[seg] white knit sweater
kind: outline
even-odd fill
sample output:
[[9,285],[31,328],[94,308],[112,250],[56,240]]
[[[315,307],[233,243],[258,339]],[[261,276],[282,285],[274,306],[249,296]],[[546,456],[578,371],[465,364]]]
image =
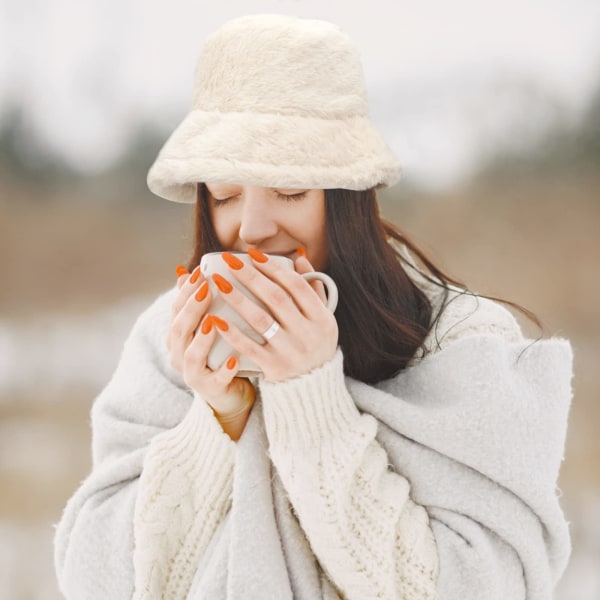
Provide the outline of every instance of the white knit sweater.
[[[164,342],[175,288],[159,298],[137,321],[113,378],[92,409],[94,471],[68,503],[56,535],[56,566],[61,589],[68,599],[124,598],[283,598],[279,589],[291,590],[290,597],[429,599],[436,597],[436,590],[451,599],[483,596],[453,595],[463,589],[489,590],[487,598],[542,598],[554,581],[526,582],[514,554],[498,543],[485,546],[498,552],[482,561],[494,563],[500,583],[482,584],[473,581],[473,572],[482,574],[480,555],[469,564],[447,549],[441,524],[452,529],[452,518],[441,515],[435,505],[417,503],[410,486],[420,483],[408,452],[396,452],[392,438],[387,448],[376,405],[357,408],[357,397],[368,404],[372,397],[351,386],[343,374],[341,351],[330,362],[306,376],[283,383],[260,383],[260,400],[238,445],[225,434],[206,403],[188,392],[179,374],[170,367]],[[286,563],[277,568],[275,554],[254,552],[247,573],[221,581],[221,574],[234,569],[235,549],[258,534],[261,511],[241,519],[235,513],[269,501],[261,496],[261,476],[271,486],[267,451],[284,492],[279,496],[290,512],[289,527],[299,522],[302,534],[279,533],[288,565],[295,554],[315,555],[317,580],[301,568],[278,588],[277,576],[286,571]],[[488,300],[454,293],[439,323],[425,343],[436,354],[467,339],[498,339],[504,344],[522,345],[524,340],[514,318],[505,309]],[[562,513],[556,511],[553,488],[562,455],[570,390],[565,390],[555,421],[556,436],[533,450],[552,455],[543,483],[534,493],[543,495],[540,506],[551,506],[542,518],[556,525],[559,550],[553,549],[550,579],[556,579],[564,567],[569,548]],[[247,462],[253,437],[258,435],[263,422],[268,448],[261,455]],[[492,498],[473,483],[473,494],[483,494],[469,501],[484,507]],[[444,408],[432,406],[425,422],[444,420]],[[438,289],[420,281],[434,303],[439,302]],[[220,549],[232,535],[239,541],[225,555]],[[419,467],[425,483],[432,463],[426,460]],[[523,472],[509,476],[535,479],[540,474]],[[379,387],[395,396],[393,380]],[[570,381],[569,354],[561,368]],[[260,572],[267,573],[258,589],[252,588]],[[412,372],[420,372],[419,357],[415,357]],[[244,490],[237,506],[235,485]],[[415,489],[425,500],[426,484]],[[474,415],[461,412],[462,419],[468,422]],[[455,427],[472,433],[458,421]],[[406,469],[394,465],[405,459]],[[517,551],[526,557],[528,548]]]

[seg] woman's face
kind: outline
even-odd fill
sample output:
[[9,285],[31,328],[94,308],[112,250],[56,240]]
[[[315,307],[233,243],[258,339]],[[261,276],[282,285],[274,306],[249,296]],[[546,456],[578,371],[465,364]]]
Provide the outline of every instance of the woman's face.
[[206,183],[209,192],[210,212],[215,233],[223,248],[231,251],[244,252],[252,246],[265,253],[283,255],[295,260],[298,255],[297,248],[303,246],[311,263],[316,270],[324,270],[327,264],[327,252],[325,226],[325,195],[322,189],[286,189],[216,183]]

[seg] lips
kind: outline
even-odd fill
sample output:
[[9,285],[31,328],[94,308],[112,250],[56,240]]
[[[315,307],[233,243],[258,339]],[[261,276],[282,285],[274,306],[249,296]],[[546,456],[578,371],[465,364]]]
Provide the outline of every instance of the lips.
[[297,254],[296,249],[289,251],[279,251],[269,250],[261,248],[255,248],[258,250],[268,255],[275,255],[290,258]]

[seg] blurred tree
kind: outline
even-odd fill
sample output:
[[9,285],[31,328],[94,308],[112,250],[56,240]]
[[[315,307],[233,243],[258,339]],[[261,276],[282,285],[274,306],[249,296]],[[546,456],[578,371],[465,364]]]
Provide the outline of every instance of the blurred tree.
[[593,96],[585,116],[580,126],[576,137],[579,141],[578,148],[580,153],[579,160],[584,162],[588,162],[597,169],[600,165],[600,83]]
[[121,159],[115,162],[94,177],[94,183],[99,185],[107,195],[133,206],[139,198],[150,193],[146,185],[146,178],[147,172],[156,157],[160,148],[166,140],[168,133],[159,131],[151,125],[144,123],[140,123],[134,129],[130,143],[122,155]]
[[600,170],[600,80],[585,110],[577,121],[570,123],[566,120],[556,120],[535,143],[523,152],[516,147],[503,149],[484,164],[479,175],[479,179],[512,177],[520,175],[525,176],[536,176],[551,173],[558,175],[597,174]]
[[[48,149],[36,133],[20,103],[13,101],[0,120],[0,177],[14,184],[43,189],[44,193],[27,195],[33,199],[79,201],[84,197],[105,202],[117,201],[124,206],[135,206],[140,197],[151,195],[146,186],[146,173],[168,135],[149,123],[140,123],[134,127],[130,144],[119,159],[99,173],[83,173],[75,170]],[[511,178],[521,175],[525,177],[551,173],[557,174],[598,172],[600,163],[600,82],[580,120],[573,124],[556,110],[544,112],[551,117],[544,133],[534,143],[520,144],[501,144],[490,149],[491,156],[483,161],[477,180]],[[522,88],[520,105],[534,112],[531,106],[541,107],[552,99],[543,99],[538,92]],[[516,111],[514,131],[509,137],[518,141],[523,139],[523,112]]]
[[[167,136],[167,132],[160,132],[150,125],[140,124],[134,128],[130,144],[119,159],[100,172],[93,173],[76,170],[48,149],[38,137],[29,122],[26,113],[20,105],[13,103],[4,113],[0,122],[0,177],[6,185],[25,187],[30,190],[24,197],[31,202],[75,201],[80,202],[87,197],[91,200],[106,203],[113,201],[132,206],[139,197],[149,193],[146,186],[146,174]],[[9,202],[14,196],[3,193],[3,202]]]
[[34,129],[30,124],[24,111],[19,104],[13,102],[6,110],[0,122],[0,175],[16,182],[25,182],[29,184],[50,186],[74,179],[78,176],[66,163],[48,151],[35,133]]

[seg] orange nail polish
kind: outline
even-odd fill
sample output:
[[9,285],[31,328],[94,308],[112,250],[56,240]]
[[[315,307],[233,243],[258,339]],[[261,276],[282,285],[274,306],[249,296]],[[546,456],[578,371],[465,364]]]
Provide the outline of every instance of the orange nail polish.
[[215,326],[222,331],[228,331],[229,327],[226,321],[212,314],[211,318]]
[[228,360],[226,364],[226,367],[231,370],[233,370],[235,367],[237,363],[237,360],[235,356],[231,356]]
[[176,273],[178,277],[185,275],[189,273],[186,267],[182,265],[178,265],[176,268]]
[[222,257],[229,267],[235,270],[241,269],[245,265],[239,258],[228,252],[223,252]]
[[195,299],[199,302],[203,301],[206,297],[208,293],[208,283],[206,280],[201,286],[195,296]]
[[223,277],[220,274],[216,273],[212,275],[212,278],[215,283],[220,291],[226,294],[230,293],[233,289],[233,286]]
[[203,334],[207,334],[211,331],[213,324],[213,318],[209,315],[208,314],[202,322],[201,327],[201,331]]
[[265,254],[258,250],[254,248],[249,248],[247,251],[251,258],[257,262],[262,263],[263,263],[267,262],[268,258]]
[[193,271],[190,277],[189,281],[193,284],[197,281],[200,275],[200,268],[198,265]]
[[307,257],[306,251],[304,247],[300,246],[297,249],[297,254],[300,256]]

